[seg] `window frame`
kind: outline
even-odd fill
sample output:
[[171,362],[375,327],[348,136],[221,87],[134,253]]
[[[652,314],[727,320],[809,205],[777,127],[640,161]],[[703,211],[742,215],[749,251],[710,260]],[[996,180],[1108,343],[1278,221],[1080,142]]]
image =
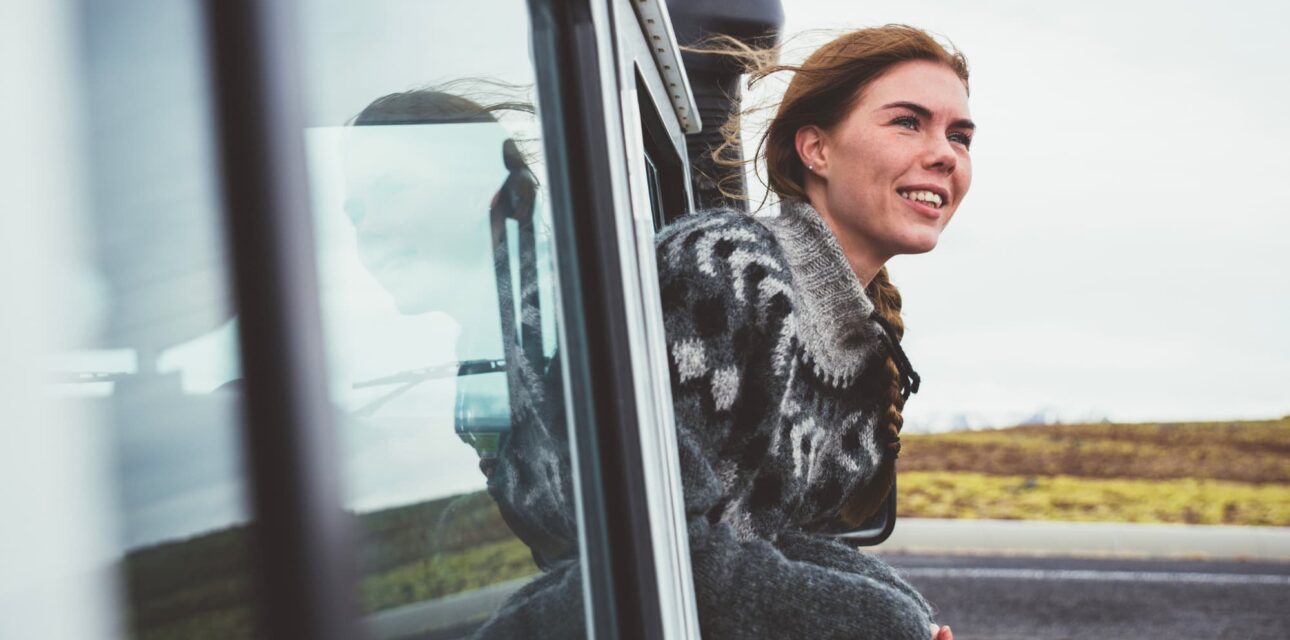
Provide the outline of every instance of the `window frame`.
[[334,418],[328,395],[311,212],[306,175],[298,50],[298,7],[293,1],[263,3],[252,0],[209,0],[204,3],[223,213],[233,274],[233,292],[239,314],[239,342],[244,381],[243,442],[255,524],[253,548],[263,633],[268,637],[295,637],[337,640],[360,637],[356,603],[356,559],[350,523],[343,510],[340,486],[341,468]]
[[[567,356],[585,361],[567,366],[572,434],[577,438],[587,554],[603,550],[602,563],[584,557],[584,583],[595,619],[591,621],[598,637],[697,637],[688,570],[688,547],[680,511],[678,474],[675,489],[659,478],[660,470],[675,471],[676,445],[665,446],[652,428],[659,413],[658,378],[667,379],[665,358],[660,375],[645,305],[658,298],[653,270],[641,272],[641,241],[648,243],[647,259],[653,267],[652,222],[648,207],[633,206],[640,191],[629,186],[641,173],[627,161],[628,140],[640,122],[625,117],[619,35],[639,32],[639,26],[623,20],[632,12],[622,0],[532,0],[541,111],[557,116],[543,120],[550,170],[551,200],[561,274],[562,320]],[[648,237],[638,233],[641,215],[648,221]],[[685,571],[683,583],[677,579],[678,566]],[[569,149],[559,149],[555,141],[566,141]],[[665,417],[672,416],[669,397]]]
[[[624,289],[630,292],[637,354],[633,361],[639,379],[637,394],[642,399],[640,436],[652,509],[661,608],[669,638],[699,638],[699,630],[674,419],[668,359],[654,246],[657,227],[647,157],[659,164],[665,223],[694,209],[684,133],[698,130],[699,122],[681,119],[693,101],[663,3],[614,0],[617,89],[630,215],[630,236],[624,241],[633,244],[634,255],[624,256]],[[679,74],[681,82],[670,82],[660,68],[660,61]]]

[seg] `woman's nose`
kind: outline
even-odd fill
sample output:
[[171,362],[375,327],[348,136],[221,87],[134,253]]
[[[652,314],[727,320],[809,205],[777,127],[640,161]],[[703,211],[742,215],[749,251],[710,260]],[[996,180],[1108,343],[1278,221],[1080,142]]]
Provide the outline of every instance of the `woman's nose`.
[[957,165],[957,155],[949,140],[939,136],[933,138],[929,143],[924,162],[925,168],[949,175],[953,173]]
[[344,212],[354,226],[358,227],[365,218],[365,211],[362,202],[352,198],[346,200],[343,205]]
[[389,207],[371,207],[360,201],[352,201],[345,204],[345,213],[350,220],[357,233],[361,235],[395,235],[408,232],[409,221],[406,216],[401,216],[400,212]]

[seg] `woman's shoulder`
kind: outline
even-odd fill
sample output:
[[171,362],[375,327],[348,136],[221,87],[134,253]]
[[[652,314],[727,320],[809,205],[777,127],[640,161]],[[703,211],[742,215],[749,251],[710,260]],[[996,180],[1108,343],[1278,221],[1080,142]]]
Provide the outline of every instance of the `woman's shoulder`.
[[690,214],[667,226],[659,235],[657,247],[658,278],[669,342],[722,335],[734,336],[742,326],[751,323],[759,325],[764,332],[777,325],[792,311],[794,278],[782,247],[775,234],[757,218],[743,212],[724,209]]
[[716,208],[690,213],[676,219],[660,230],[656,238],[656,245],[663,246],[685,240],[694,242],[699,236],[726,233],[733,231],[744,231],[754,234],[760,238],[773,239],[768,229],[757,217],[746,212],[730,208]]
[[712,277],[733,268],[741,271],[753,265],[759,265],[753,270],[788,279],[782,247],[770,229],[757,217],[742,211],[724,208],[687,214],[664,227],[655,238],[661,276],[695,271]]

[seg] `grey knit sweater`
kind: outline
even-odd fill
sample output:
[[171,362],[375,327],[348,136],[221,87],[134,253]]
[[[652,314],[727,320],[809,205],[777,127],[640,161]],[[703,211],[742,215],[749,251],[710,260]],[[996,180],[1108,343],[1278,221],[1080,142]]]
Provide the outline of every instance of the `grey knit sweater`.
[[[891,343],[829,228],[807,203],[785,202],[778,218],[755,218],[733,210],[690,215],[662,231],[657,250],[693,572],[702,633],[706,638],[929,639],[931,611],[926,601],[885,563],[816,532],[835,520],[841,506],[854,494],[889,482],[895,452],[880,421],[887,404],[889,379],[881,372]],[[582,595],[576,558],[551,563],[548,573],[514,594],[477,637],[571,637],[582,633]],[[568,522],[568,514],[534,513],[513,506],[528,519]],[[555,484],[523,491],[565,490]],[[502,464],[525,465],[521,454]],[[558,436],[548,446],[566,446]]]

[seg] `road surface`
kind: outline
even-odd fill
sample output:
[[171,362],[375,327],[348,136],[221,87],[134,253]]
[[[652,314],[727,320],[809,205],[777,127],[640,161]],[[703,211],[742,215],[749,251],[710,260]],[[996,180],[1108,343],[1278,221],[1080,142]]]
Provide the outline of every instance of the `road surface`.
[[[904,573],[939,608],[938,622],[952,626],[956,640],[1065,639],[1111,640],[1148,638],[1209,639],[1233,638],[1290,640],[1290,528],[939,520],[901,518],[892,537],[875,550]],[[415,638],[435,640],[465,636],[526,581],[517,580],[432,601],[415,603],[369,616],[368,634],[375,639]]]
[[1153,638],[1186,639],[1290,639],[1290,563],[1266,562],[1092,559],[985,556],[884,554],[938,609],[938,623],[951,625],[956,640],[1067,639],[1107,640]]

